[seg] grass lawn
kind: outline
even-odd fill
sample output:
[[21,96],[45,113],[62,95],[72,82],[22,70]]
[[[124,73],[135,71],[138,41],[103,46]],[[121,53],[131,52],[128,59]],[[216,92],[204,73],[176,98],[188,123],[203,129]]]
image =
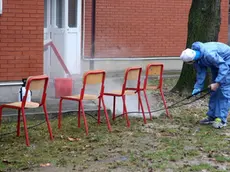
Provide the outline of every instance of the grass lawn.
[[[30,147],[26,147],[23,130],[20,137],[16,137],[16,133],[0,137],[0,171],[70,171],[107,171],[131,172],[138,171],[176,171],[185,171],[230,171],[230,126],[220,130],[215,129],[210,126],[199,126],[198,121],[205,116],[207,108],[207,98],[195,102],[186,106],[170,109],[170,112],[173,116],[173,120],[165,118],[165,114],[162,110],[162,115],[155,117],[152,121],[148,119],[145,126],[142,118],[130,118],[131,123],[131,127],[127,129],[125,121],[122,117],[118,118],[114,121],[111,120],[112,132],[109,134],[104,117],[100,126],[94,118],[87,116],[89,127],[89,136],[85,135],[83,121],[81,128],[77,128],[77,123],[76,114],[70,114],[63,118],[63,126],[61,130],[57,129],[57,119],[51,121],[54,137],[54,141],[50,141],[46,125],[45,123],[32,129],[29,129]],[[168,105],[184,98],[172,93],[166,93],[165,95]],[[16,128],[16,122],[10,123],[3,123],[0,133],[10,132]],[[174,79],[165,79],[164,90],[168,90],[177,81]],[[41,121],[37,120],[35,121],[28,121],[28,125],[33,125]],[[154,96],[160,101],[159,95],[152,94],[148,96]]]

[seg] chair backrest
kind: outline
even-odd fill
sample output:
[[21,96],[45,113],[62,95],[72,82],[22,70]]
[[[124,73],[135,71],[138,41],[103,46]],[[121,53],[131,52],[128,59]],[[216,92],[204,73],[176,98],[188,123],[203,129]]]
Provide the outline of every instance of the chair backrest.
[[102,83],[104,78],[103,79],[105,72],[102,70],[90,70],[92,71],[88,71],[84,73],[83,78],[83,84],[100,84]]
[[48,84],[48,80],[49,80],[48,76],[44,75],[40,75],[36,76],[32,76],[28,77],[26,84],[26,90],[25,97],[24,95],[22,102],[22,106],[24,103],[24,106],[28,95],[28,91],[31,90],[31,91],[36,90],[36,91],[40,90],[44,91],[42,92],[42,96],[41,100],[40,105],[44,104],[46,97],[46,93]]
[[101,84],[100,95],[104,92],[104,87],[105,75],[105,71],[103,70],[91,70],[86,72],[85,72],[83,76],[83,86],[81,92],[81,98],[83,98],[85,90],[86,85],[92,85]]
[[151,63],[147,65],[146,70],[146,74],[144,82],[144,88],[146,88],[148,83],[148,80],[149,76],[155,76],[159,77],[158,80],[157,86],[158,88],[162,87],[163,79],[163,71],[164,65],[161,63]]
[[[125,70],[125,74],[123,86],[123,91],[122,89],[123,93],[125,90],[136,90],[140,88],[140,80],[142,69],[141,67],[130,67]],[[130,88],[132,87],[127,87],[127,81],[136,81],[137,83],[136,87]]]

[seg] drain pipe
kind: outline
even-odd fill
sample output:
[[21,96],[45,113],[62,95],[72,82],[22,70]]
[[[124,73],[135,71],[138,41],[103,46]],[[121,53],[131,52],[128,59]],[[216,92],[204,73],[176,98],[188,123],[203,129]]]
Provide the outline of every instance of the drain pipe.
[[[96,0],[92,0],[92,33],[91,38],[92,36],[91,41],[91,59],[93,59],[95,58],[95,36],[96,28],[95,24],[96,26],[95,20],[96,22]],[[93,70],[94,68],[94,61],[92,60],[90,62],[90,70]]]
[[0,87],[7,86],[20,86],[24,83],[22,82],[14,82],[11,81],[7,82],[0,82]]

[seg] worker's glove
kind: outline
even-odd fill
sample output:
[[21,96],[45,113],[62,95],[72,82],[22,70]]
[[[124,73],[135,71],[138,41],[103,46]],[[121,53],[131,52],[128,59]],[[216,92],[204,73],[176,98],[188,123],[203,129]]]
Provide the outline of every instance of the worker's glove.
[[[197,88],[196,88],[192,91],[192,95],[195,95],[196,93],[201,91],[201,89]],[[199,94],[198,93],[198,95],[199,95]]]

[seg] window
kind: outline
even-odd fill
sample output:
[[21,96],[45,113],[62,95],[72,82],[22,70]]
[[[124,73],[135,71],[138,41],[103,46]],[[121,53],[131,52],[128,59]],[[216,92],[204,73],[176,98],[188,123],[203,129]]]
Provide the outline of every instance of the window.
[[62,28],[64,23],[63,21],[64,17],[64,13],[63,9],[64,7],[63,0],[56,0],[56,25],[58,28]]
[[44,3],[44,28],[47,28],[47,8],[48,4],[47,6],[47,0],[45,0]]
[[68,25],[70,28],[77,27],[77,0],[69,0],[68,11]]

